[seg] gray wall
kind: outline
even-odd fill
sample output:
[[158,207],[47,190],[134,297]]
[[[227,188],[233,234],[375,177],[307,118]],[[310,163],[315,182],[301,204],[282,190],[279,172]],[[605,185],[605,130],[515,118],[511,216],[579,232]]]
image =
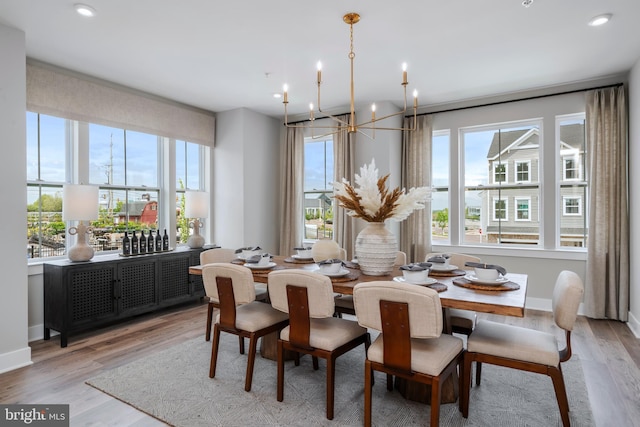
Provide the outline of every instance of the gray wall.
[[25,34],[21,31],[0,25],[0,57],[2,61],[0,68],[0,128],[2,132],[3,144],[7,158],[0,168],[0,180],[3,184],[2,189],[3,210],[1,234],[4,240],[0,248],[0,269],[2,276],[0,283],[0,322],[2,333],[0,339],[0,373],[31,363],[31,353],[28,344],[28,308],[27,263],[25,241],[26,218],[24,214],[26,203],[26,193],[24,185],[26,181],[26,116],[25,112],[26,100],[26,87]]
[[640,162],[640,59],[631,70],[629,78],[629,115],[630,133],[629,154],[630,176],[629,182],[630,204],[630,241],[631,249],[630,258],[631,262],[630,271],[631,288],[629,325],[636,337],[640,337],[640,268],[638,261],[640,261],[640,222],[636,219],[640,218],[640,197],[636,185],[640,186],[640,171],[637,166]]

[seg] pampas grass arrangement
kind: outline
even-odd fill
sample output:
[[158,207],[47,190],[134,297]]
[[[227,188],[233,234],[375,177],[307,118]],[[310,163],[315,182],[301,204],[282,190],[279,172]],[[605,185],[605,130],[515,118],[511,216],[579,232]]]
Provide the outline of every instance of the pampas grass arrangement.
[[360,175],[355,174],[355,182],[359,188],[354,187],[344,178],[339,182],[333,183],[334,191],[334,198],[339,201],[339,205],[347,210],[348,215],[370,222],[384,222],[385,220],[402,221],[408,217],[414,210],[425,208],[425,202],[430,199],[431,189],[427,187],[414,187],[407,192],[403,189],[397,188],[389,190],[386,184],[390,174],[380,178],[373,158],[371,163],[360,168]]

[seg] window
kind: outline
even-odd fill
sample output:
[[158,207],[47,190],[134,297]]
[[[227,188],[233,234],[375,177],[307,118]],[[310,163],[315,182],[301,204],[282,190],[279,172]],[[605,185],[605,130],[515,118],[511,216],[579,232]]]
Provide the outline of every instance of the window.
[[515,197],[515,206],[516,210],[515,215],[515,221],[529,221],[531,218],[530,209],[530,205],[531,201],[530,198],[521,198]]
[[76,182],[93,184],[99,186],[99,219],[92,222],[93,232],[87,239],[96,252],[120,249],[123,231],[156,230],[161,227],[168,228],[169,224],[160,224],[159,217],[163,212],[165,218],[171,218],[167,210],[169,205],[161,201],[163,174],[159,166],[161,155],[175,156],[178,171],[166,172],[171,176],[197,187],[202,183],[200,175],[202,157],[200,153],[208,149],[203,146],[177,141],[176,146],[182,148],[183,155],[168,152],[169,139],[154,135],[27,112],[27,215],[28,219],[27,238],[28,257],[37,258],[65,255],[65,241],[67,225],[62,220],[62,187],[65,182]]
[[530,182],[530,169],[531,161],[516,161],[516,182]]
[[314,240],[333,237],[333,210],[332,202],[333,188],[331,184],[334,178],[334,163],[333,142],[331,138],[319,140],[311,138],[306,138],[304,152],[304,223],[305,229],[304,240]]
[[[538,200],[540,195],[540,186],[537,180],[537,166],[540,155],[539,142],[541,124],[539,120],[532,120],[499,125],[480,126],[460,129],[460,141],[464,158],[464,164],[461,172],[465,189],[463,197],[465,210],[464,234],[460,235],[462,243],[469,244],[479,243],[488,244],[513,244],[539,242],[540,224],[532,204],[532,200]],[[472,212],[478,213],[474,222],[468,220]],[[514,212],[509,216],[510,202],[514,207]]]
[[507,165],[503,163],[494,163],[494,183],[499,183],[508,181],[507,180]]
[[585,134],[585,114],[576,114],[572,115],[560,116],[556,118],[556,134],[558,150],[558,161],[560,165],[561,178],[558,183],[558,190],[561,202],[559,209],[558,222],[559,227],[558,234],[559,246],[566,247],[586,247],[588,235],[588,216],[586,211],[583,207],[583,201],[587,201],[588,187],[585,171],[588,153]]
[[177,230],[176,241],[185,243],[192,232],[188,219],[184,217],[185,207],[185,190],[204,190],[201,178],[203,153],[204,148],[200,145],[180,140],[176,140],[175,154],[176,162],[176,188]]
[[580,197],[568,196],[563,196],[563,205],[564,206],[563,213],[565,216],[578,216],[582,214],[582,200]]
[[[433,188],[431,206],[432,212],[432,242],[441,244],[449,241],[449,190],[450,172],[449,168],[450,158],[450,135],[448,131],[442,131],[438,132],[434,132],[432,138],[432,186]],[[470,214],[473,218],[473,212],[468,212],[467,219]]]
[[505,199],[501,199],[493,198],[493,213],[492,217],[494,221],[504,220],[508,220],[507,214],[508,204]]

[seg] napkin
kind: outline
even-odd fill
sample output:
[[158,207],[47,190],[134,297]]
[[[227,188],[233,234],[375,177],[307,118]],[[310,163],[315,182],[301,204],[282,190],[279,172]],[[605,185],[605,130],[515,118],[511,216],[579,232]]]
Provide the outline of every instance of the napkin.
[[445,263],[447,258],[449,258],[449,255],[443,254],[441,255],[439,255],[431,257],[427,260],[427,262],[436,263]]
[[261,259],[267,257],[270,259],[271,259],[271,255],[267,253],[260,255],[254,255],[246,259],[246,263],[259,263]]
[[293,250],[310,250],[313,248],[311,247],[297,247],[293,248]]
[[505,268],[501,266],[497,265],[487,264],[468,261],[464,264],[467,266],[477,268],[490,269],[494,269],[504,276],[504,275],[508,274]]
[[258,246],[254,246],[256,247],[246,247],[240,248],[236,250],[235,249],[235,253],[242,253],[244,249],[245,250],[260,250],[262,249]]
[[342,264],[344,262],[340,259],[337,259],[333,258],[335,259],[329,259],[321,261],[316,264],[321,265],[331,264],[340,263]]
[[413,263],[405,265],[399,267],[400,270],[415,271],[423,271],[431,267],[431,263],[427,262],[422,262],[424,263]]

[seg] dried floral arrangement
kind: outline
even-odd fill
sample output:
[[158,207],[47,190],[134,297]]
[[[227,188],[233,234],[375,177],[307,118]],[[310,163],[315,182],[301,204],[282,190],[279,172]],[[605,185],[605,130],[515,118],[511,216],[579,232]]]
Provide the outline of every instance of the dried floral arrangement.
[[406,193],[404,189],[396,188],[390,191],[386,184],[389,174],[379,178],[374,158],[371,163],[360,168],[360,175],[355,175],[356,188],[343,178],[341,182],[333,182],[334,192],[334,198],[339,201],[339,205],[347,210],[348,215],[370,222],[382,222],[386,220],[401,221],[405,219],[415,210],[425,208],[424,202],[430,199],[431,189],[427,187],[412,188]]

